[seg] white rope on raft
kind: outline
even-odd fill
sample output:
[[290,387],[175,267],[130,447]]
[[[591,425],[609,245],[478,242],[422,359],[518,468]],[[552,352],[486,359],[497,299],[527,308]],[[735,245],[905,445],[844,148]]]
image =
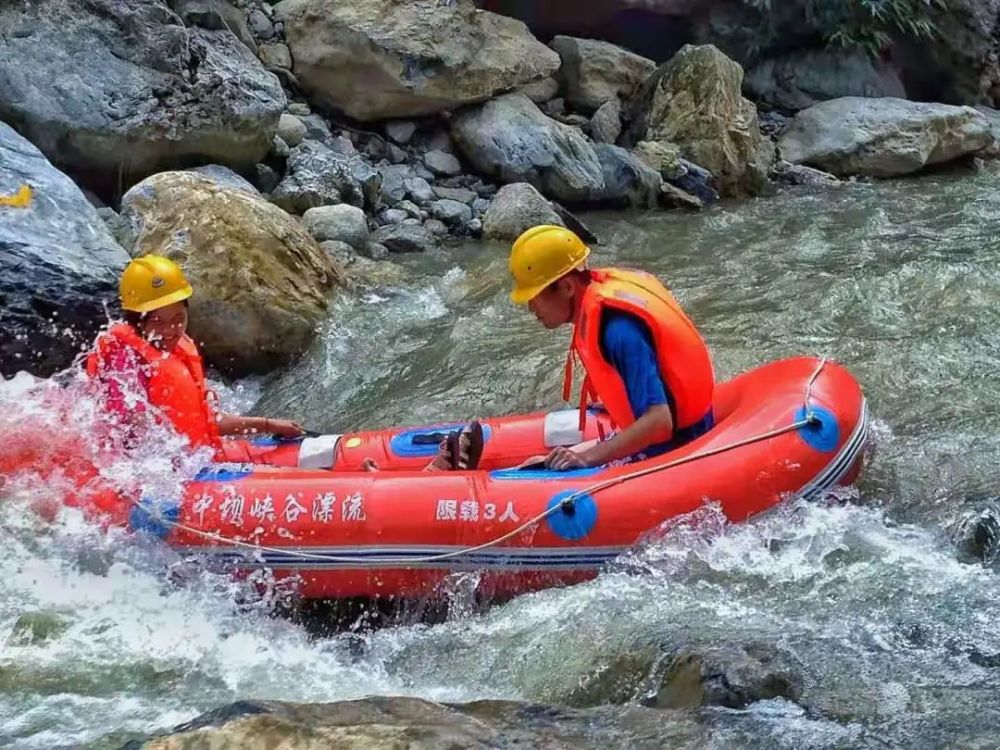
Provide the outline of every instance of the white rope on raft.
[[[817,422],[817,418],[810,406],[812,387],[827,363],[827,358],[823,357],[807,383],[804,396],[805,417],[791,424],[725,445],[677,459],[666,463],[637,470],[624,475],[603,481],[569,495],[559,503],[532,518],[506,534],[482,544],[449,552],[419,557],[378,558],[379,565],[399,565],[431,563],[457,558],[499,545],[558,512],[573,513],[576,500],[631,480],[663,471],[759,442],[780,436]],[[208,540],[256,552],[270,552],[298,559],[349,564],[358,564],[359,558],[322,555],[246,542],[199,529],[165,518],[155,509],[150,509],[139,500],[133,500],[135,505],[157,520],[171,527]]]

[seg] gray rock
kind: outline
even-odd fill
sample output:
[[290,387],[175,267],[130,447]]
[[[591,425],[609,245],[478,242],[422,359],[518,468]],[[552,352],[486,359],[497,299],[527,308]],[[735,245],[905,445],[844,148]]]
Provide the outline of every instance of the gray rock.
[[427,218],[428,213],[412,202],[408,200],[402,200],[393,207],[406,212],[411,216],[423,220]]
[[422,162],[418,162],[412,165],[414,175],[428,181],[432,181],[436,179],[437,175],[426,167]]
[[345,242],[334,240],[327,240],[319,243],[321,248],[333,259],[333,261],[343,267],[351,266],[357,260],[357,254],[352,246]]
[[435,191],[427,181],[420,177],[415,177],[406,180],[404,184],[406,193],[416,202],[422,204],[427,204],[436,199],[437,195]]
[[668,208],[682,208],[692,210],[699,210],[705,207],[705,203],[700,199],[669,182],[663,182],[660,187],[661,193],[661,200],[664,206]]
[[942,163],[982,151],[995,143],[989,122],[983,114],[972,108],[913,102],[894,98],[872,99],[849,97],[821,103],[799,113],[778,143],[783,158],[792,163],[814,166],[838,176],[855,175],[890,177],[913,173],[928,165]]
[[527,183],[515,183],[501,187],[483,217],[483,235],[488,238],[507,240],[514,240],[528,229],[534,226],[547,224],[563,226],[563,222],[549,201],[531,185]]
[[528,84],[517,89],[517,93],[523,94],[537,104],[542,104],[558,96],[560,87],[557,79],[550,76]]
[[260,45],[258,52],[258,57],[265,66],[270,67],[280,68],[288,70],[292,69],[292,61],[291,54],[287,46],[282,43],[269,43]]
[[290,148],[286,142],[281,138],[279,136],[275,135],[272,141],[272,145],[268,156],[281,161],[287,160],[290,154]]
[[259,194],[257,188],[247,180],[227,167],[219,165],[207,165],[194,168],[189,170],[207,177],[217,184],[228,187],[245,190],[255,194]]
[[586,112],[593,112],[607,101],[620,98],[627,99],[637,92],[643,83],[657,69],[654,62],[608,42],[564,36],[556,36],[549,45],[560,55],[561,65],[558,75],[567,102],[576,109]]
[[104,305],[116,306],[118,277],[130,257],[114,238],[97,211],[68,177],[56,170],[34,146],[8,126],[0,122],[0,195],[15,195],[23,185],[30,185],[35,194],[25,208],[0,207],[0,332],[0,375],[11,376],[23,369],[44,377],[69,365],[82,346],[90,343],[98,328],[107,321]]
[[986,117],[989,126],[995,142],[983,153],[986,153],[994,158],[1000,156],[1000,110],[995,109],[983,106],[979,106],[975,108]]
[[405,224],[397,224],[379,228],[371,235],[374,241],[383,245],[392,253],[405,253],[424,252],[437,249],[438,243],[435,237],[424,227]]
[[557,116],[555,119],[565,124],[582,130],[585,126],[589,125],[590,121],[586,116],[574,113]]
[[248,22],[251,29],[259,38],[266,40],[273,38],[275,33],[274,27],[271,19],[259,10],[252,10],[248,17]]
[[454,188],[439,186],[435,186],[433,189],[434,194],[439,198],[452,200],[470,204],[476,199],[478,194],[474,191],[467,188]]
[[335,152],[347,156],[354,155],[358,153],[354,143],[348,138],[342,134],[331,138],[327,142],[328,147]]
[[0,12],[0,42],[0,119],[18,123],[19,130],[57,163],[112,177],[148,174],[167,165],[195,159],[248,169],[266,156],[286,100],[277,77],[265,70],[252,52],[228,31],[181,26],[158,0],[65,0],[57,3],[1,3]]
[[369,242],[361,252],[364,256],[373,260],[385,260],[389,255],[389,250],[385,245],[375,242]]
[[649,166],[641,159],[622,148],[604,143],[600,143],[593,146],[602,167],[605,185],[602,200],[613,204],[630,207],[653,208],[658,204],[663,180],[660,174]]
[[460,224],[471,220],[473,216],[472,210],[468,204],[450,199],[443,199],[431,203],[431,211],[432,215],[448,224]]
[[407,216],[407,218],[403,219],[400,223],[400,225],[421,226],[423,221],[414,217]]
[[260,192],[269,194],[277,187],[281,180],[280,175],[272,168],[265,164],[257,164],[255,167],[254,180],[257,187]]
[[406,210],[394,208],[384,210],[378,214],[378,219],[380,224],[385,225],[399,224],[410,218],[414,218]]
[[109,207],[97,208],[99,215],[115,240],[126,252],[130,253],[135,241],[135,234],[128,219],[122,216]]
[[906,98],[905,88],[896,70],[884,63],[873,62],[863,51],[829,50],[808,50],[789,53],[783,56],[764,60],[754,66],[746,75],[743,86],[744,92],[755,101],[784,110],[796,111],[807,108],[822,101],[849,96],[874,98],[881,97]]
[[279,121],[277,134],[289,147],[293,148],[299,145],[307,137],[307,129],[303,121],[294,115],[286,114],[282,114]]
[[481,236],[483,227],[483,223],[480,219],[476,218],[468,222],[466,226],[467,229],[472,236],[477,237]]
[[214,31],[227,31],[233,33],[247,48],[256,53],[258,49],[256,40],[248,25],[246,12],[233,4],[224,0],[172,0],[171,7],[185,26],[195,26]]
[[354,248],[363,248],[369,240],[369,231],[366,216],[360,208],[344,204],[311,208],[304,213],[302,220],[304,228],[319,242],[334,240],[344,242]]
[[311,113],[311,109],[307,103],[303,102],[293,102],[288,104],[287,109],[288,113],[301,117],[308,117]]
[[462,167],[461,163],[454,155],[438,150],[434,150],[424,154],[423,161],[426,167],[436,174],[443,175],[459,175],[462,171]]
[[386,144],[387,156],[390,162],[394,164],[400,164],[405,162],[409,155],[402,149],[392,143]]
[[390,165],[380,166],[376,168],[382,178],[381,189],[382,200],[389,205],[393,205],[406,198],[408,193],[407,184],[414,179],[413,172],[410,167],[405,165]]
[[456,2],[380,0],[347,3],[340,0],[298,0],[278,4],[277,19],[285,23],[285,36],[294,56],[296,77],[313,98],[360,121],[377,121],[447,111],[471,102],[477,102],[554,72],[559,64],[558,56],[534,38],[522,22],[477,9],[471,0]]
[[434,130],[426,139],[423,144],[425,151],[441,151],[453,155],[458,153],[453,140],[448,132],[444,130]]
[[601,166],[591,145],[579,131],[548,118],[525,96],[512,93],[456,115],[452,120],[452,134],[467,160],[480,172],[503,182],[528,182],[547,195],[560,200],[583,202],[601,194],[605,186]]
[[442,238],[448,236],[448,227],[442,220],[431,218],[423,222],[423,227],[436,237]]
[[332,134],[328,124],[319,114],[310,114],[305,116],[300,116],[300,119],[306,128],[306,137],[311,140],[324,142],[332,138]]
[[479,183],[474,188],[480,197],[485,198],[491,198],[496,195],[499,188],[497,185],[486,183]]
[[289,212],[301,214],[314,207],[344,203],[360,207],[365,206],[366,198],[361,185],[353,174],[351,160],[332,151],[324,145],[314,141],[306,140],[292,150],[289,157],[287,174],[271,195],[272,202]]
[[803,185],[827,187],[841,184],[840,180],[827,172],[801,165],[795,165],[783,160],[778,160],[772,173],[772,178],[781,183],[789,185]]
[[412,121],[406,120],[396,120],[386,123],[385,128],[386,135],[397,144],[404,145],[410,142],[416,130],[416,126]]
[[612,99],[600,106],[590,120],[589,127],[591,138],[598,142],[612,144],[616,143],[622,131],[621,114],[621,106],[618,99]]
[[547,115],[551,117],[555,117],[563,115],[565,112],[565,100],[561,97],[557,97],[542,104],[541,107],[542,111]]
[[680,159],[679,164],[681,172],[673,179],[666,180],[682,190],[696,197],[706,205],[710,205],[718,200],[719,194],[716,181],[712,173],[702,167],[684,159]]
[[482,215],[488,210],[491,204],[491,200],[483,198],[477,198],[473,201],[472,206],[473,210],[476,215]]

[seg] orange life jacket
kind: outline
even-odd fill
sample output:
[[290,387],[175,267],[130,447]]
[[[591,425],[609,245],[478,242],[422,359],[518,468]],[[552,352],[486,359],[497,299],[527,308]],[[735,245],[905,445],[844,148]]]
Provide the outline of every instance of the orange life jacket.
[[708,414],[713,404],[714,374],[708,349],[697,330],[665,287],[652,275],[638,271],[609,268],[591,271],[592,280],[583,296],[567,360],[563,398],[569,400],[572,387],[572,367],[574,355],[579,357],[586,371],[580,399],[580,426],[585,426],[587,406],[596,399],[601,403],[617,426],[622,430],[635,422],[624,381],[613,365],[605,358],[601,346],[601,322],[604,311],[619,310],[632,315],[644,323],[651,333],[661,376],[674,399],[675,431],[696,424]]
[[95,377],[101,372],[101,361],[106,355],[107,349],[113,340],[126,345],[136,352],[149,373],[148,392],[149,401],[167,417],[176,431],[187,437],[193,447],[209,446],[219,451],[222,445],[215,416],[211,408],[203,364],[195,344],[189,337],[183,336],[171,352],[164,352],[157,349],[128,324],[116,324],[98,339],[94,352],[86,360],[87,373]]

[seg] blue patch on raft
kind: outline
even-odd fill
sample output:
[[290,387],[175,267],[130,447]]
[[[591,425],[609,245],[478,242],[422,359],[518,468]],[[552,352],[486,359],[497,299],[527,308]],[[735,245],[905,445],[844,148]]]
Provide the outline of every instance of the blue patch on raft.
[[173,526],[179,519],[180,507],[180,501],[143,497],[139,503],[132,506],[129,516],[129,525],[134,531],[142,532],[163,540],[168,537]]
[[558,493],[552,497],[548,504],[546,509],[551,510],[564,502],[568,498],[574,495],[572,507],[568,508],[557,510],[547,517],[546,521],[554,534],[567,541],[576,541],[585,537],[593,530],[596,525],[598,512],[595,499],[588,493],[577,494],[577,491],[569,490]]
[[206,467],[199,471],[192,481],[200,482],[228,482],[238,480],[252,474],[253,470],[252,465],[237,464],[228,466],[223,465]]
[[[437,455],[439,442],[432,440],[428,442],[414,443],[415,438],[432,435],[436,433],[446,434],[455,431],[460,431],[467,427],[467,423],[456,423],[415,428],[398,433],[390,439],[390,448],[395,455],[402,457],[432,457]],[[485,444],[490,440],[492,433],[491,426],[482,423]]]
[[534,480],[538,481],[565,480],[590,477],[601,472],[601,467],[592,467],[561,471],[545,469],[511,469],[495,470],[489,473],[489,477],[494,480]]
[[808,409],[803,405],[794,415],[794,421],[798,422],[807,419],[807,414],[813,417],[813,421],[798,428],[797,432],[804,442],[816,451],[823,453],[834,452],[840,443],[840,430],[835,413],[823,407],[815,406]]

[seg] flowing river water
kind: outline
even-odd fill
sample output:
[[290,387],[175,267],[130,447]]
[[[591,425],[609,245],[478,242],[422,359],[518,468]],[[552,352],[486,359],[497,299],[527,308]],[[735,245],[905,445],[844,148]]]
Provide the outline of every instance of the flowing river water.
[[[786,677],[795,695],[689,710],[707,747],[993,747],[1000,718],[1000,582],[990,560],[973,560],[961,543],[963,522],[989,507],[1000,488],[1000,377],[1000,172],[988,170],[877,184],[858,183],[821,191],[801,189],[701,213],[593,214],[584,217],[602,241],[594,261],[638,265],[660,274],[700,326],[713,350],[720,379],[788,354],[824,354],[845,363],[863,383],[875,418],[873,450],[858,489],[816,505],[792,505],[744,525],[727,525],[709,508],[585,584],[533,594],[485,609],[461,606],[462,581],[456,582],[457,605],[443,624],[416,622],[319,638],[251,598],[246,586],[209,573],[179,575],[174,555],[149,541],[87,526],[73,510],[61,510],[52,524],[26,509],[60,488],[23,479],[0,491],[0,748],[115,747],[235,700],[337,701],[371,695],[407,695],[452,702],[492,698],[581,707],[647,702],[678,655],[760,654]],[[320,342],[306,359],[277,378],[241,384],[227,396],[242,407],[300,419],[314,429],[341,430],[551,407],[557,400],[567,332],[548,332],[506,301],[506,247],[478,243],[437,255],[401,258],[402,272],[337,300]],[[37,386],[21,378],[0,384],[0,410],[46,421]],[[179,481],[178,471],[152,459],[132,468],[144,482]],[[18,441],[21,422],[0,419],[0,442]]]

